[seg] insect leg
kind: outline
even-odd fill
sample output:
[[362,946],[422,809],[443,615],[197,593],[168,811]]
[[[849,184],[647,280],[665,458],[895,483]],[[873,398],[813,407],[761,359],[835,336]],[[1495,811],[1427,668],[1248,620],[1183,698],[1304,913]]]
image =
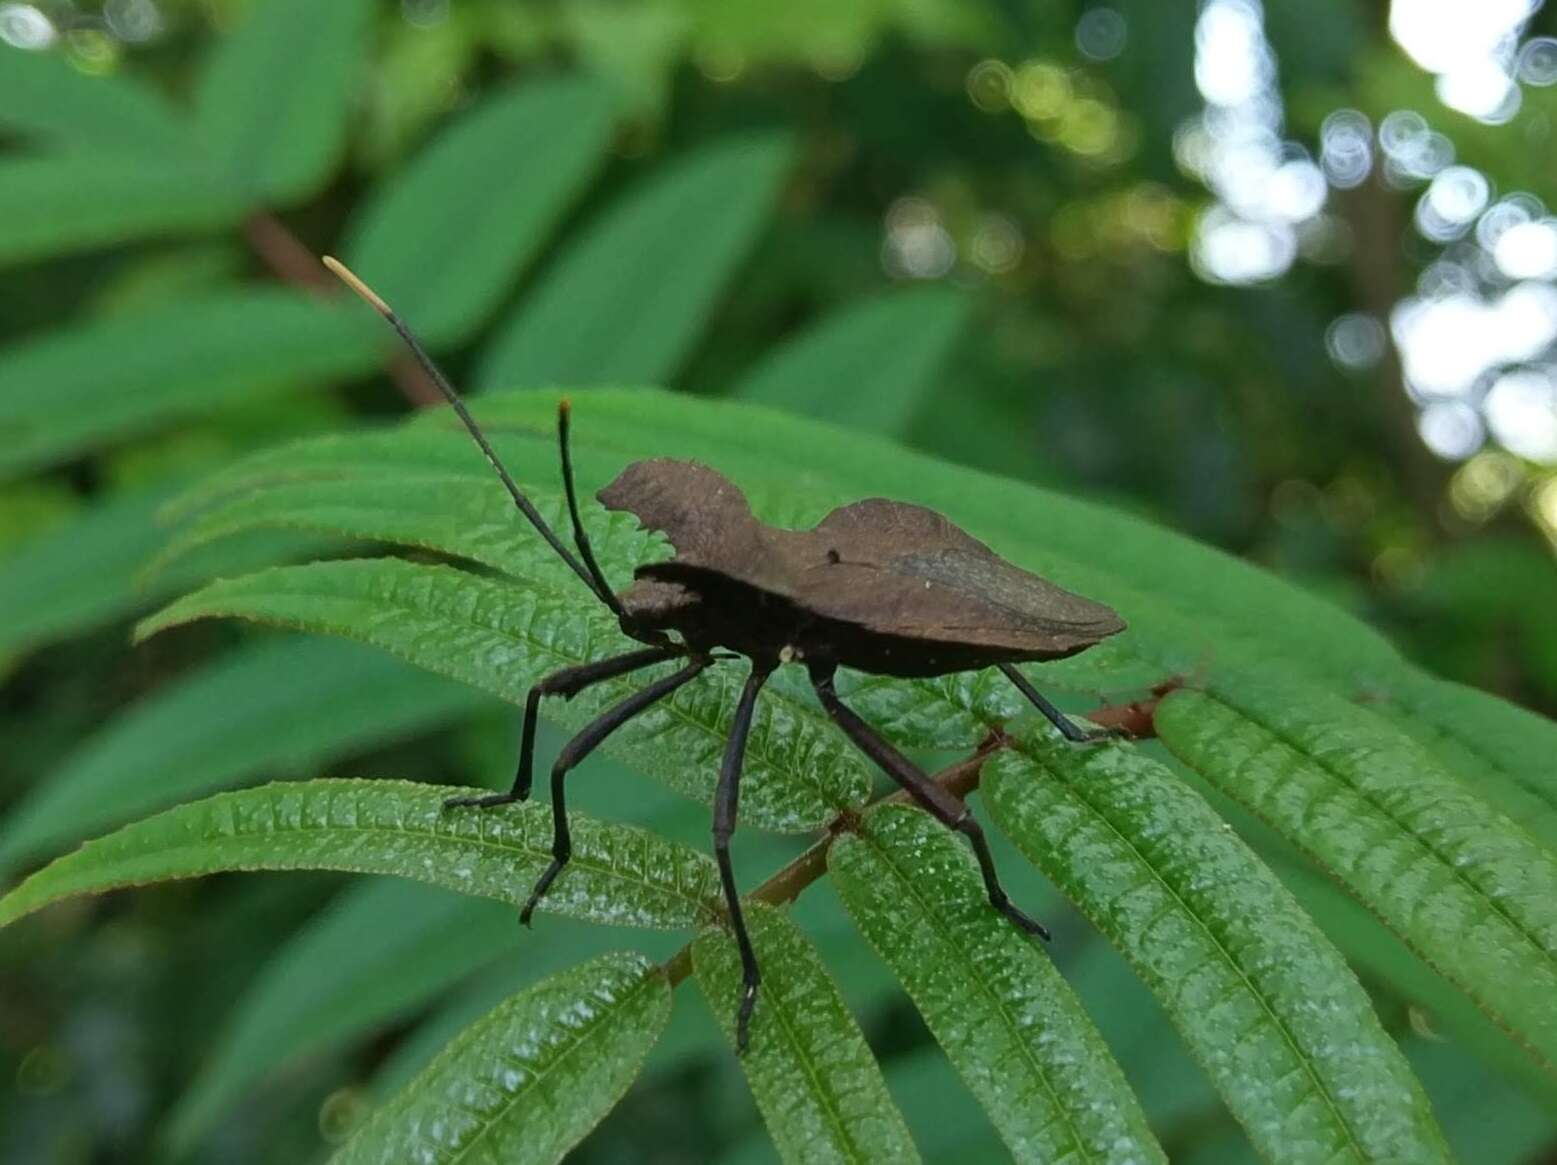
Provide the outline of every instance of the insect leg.
[[812,681],[823,707],[838,726],[870,759],[907,792],[914,801],[948,827],[964,834],[973,847],[991,904],[1023,930],[1047,940],[1050,936],[1047,929],[1014,906],[999,882],[984,833],[965,804],[943,788],[904,756],[840,700],[835,691],[831,674],[812,673]]
[[527,926],[536,906],[571,857],[571,842],[565,800],[565,778],[568,772],[582,761],[617,728],[694,679],[712,662],[700,657],[692,660],[680,670],[659,680],[616,705],[591,722],[564,746],[551,771],[551,785],[553,820],[552,860],[535,885],[520,915],[520,921]]
[[737,1050],[743,1054],[747,1047],[750,1018],[754,1008],[761,976],[744,919],[731,861],[729,844],[736,827],[740,780],[746,744],[758,695],[772,670],[756,664],[746,681],[734,716],[716,787],[713,831],[716,856],[728,912],[741,958],[743,992],[737,1015]]
[[678,656],[681,652],[676,648],[650,648],[560,670],[537,681],[528,691],[522,725],[520,751],[513,785],[509,793],[449,798],[444,803],[444,809],[466,806],[488,808],[527,800],[531,790],[534,746],[539,705],[542,695],[559,695],[568,700],[590,686]]
[[1066,739],[1074,743],[1088,743],[1115,737],[1115,731],[1108,729],[1085,730],[1078,727],[1039,692],[1014,665],[1006,663],[996,665],[1040,713],[1054,725]]

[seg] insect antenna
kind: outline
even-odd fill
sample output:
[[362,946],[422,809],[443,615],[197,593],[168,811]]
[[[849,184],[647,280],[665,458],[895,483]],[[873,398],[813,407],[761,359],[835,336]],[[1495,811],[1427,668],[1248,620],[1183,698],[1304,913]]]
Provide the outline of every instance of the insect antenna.
[[563,398],[558,405],[558,431],[561,465],[567,503],[576,546],[586,568],[593,579],[597,591],[619,618],[625,617],[625,612],[595,558],[590,541],[580,516],[572,467],[569,436],[570,432],[571,404],[567,398]]
[[[331,256],[323,256],[323,264],[385,319],[398,335],[450,405],[495,471],[518,509],[568,567],[608,606],[620,616],[621,608],[588,551],[586,542],[580,543],[593,569],[587,569],[566,546],[519,488],[451,384],[405,323],[382,298],[340,261]],[[580,529],[569,475],[568,494],[576,532]]]

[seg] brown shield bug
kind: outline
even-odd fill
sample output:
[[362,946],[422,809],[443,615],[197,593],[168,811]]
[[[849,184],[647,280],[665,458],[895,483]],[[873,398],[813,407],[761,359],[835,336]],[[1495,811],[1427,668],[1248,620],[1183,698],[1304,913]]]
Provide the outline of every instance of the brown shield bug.
[[550,773],[554,831],[551,863],[538,880],[520,916],[524,923],[570,859],[571,849],[564,777],[615,730],[719,662],[743,656],[752,665],[733,718],[714,797],[714,846],[728,912],[742,961],[744,990],[737,1017],[738,1047],[744,1049],[761,976],[743,918],[728,848],[735,829],[743,754],[758,697],[767,678],[781,664],[803,664],[824,709],[847,737],[930,814],[971,841],[991,904],[1027,933],[1048,937],[1044,928],[1013,905],[1001,886],[982,830],[965,807],[842,702],[833,685],[838,667],[894,677],[925,677],[997,666],[1067,739],[1081,743],[1103,734],[1082,732],[1034,689],[1015,664],[1066,658],[1125,628],[1115,611],[1012,565],[934,510],[872,498],[837,508],[809,531],[772,528],[755,517],[741,491],[715,470],[693,462],[657,459],[632,463],[597,496],[607,508],[633,513],[645,527],[666,534],[676,553],[669,560],[639,566],[632,583],[618,595],[605,578],[580,520],[569,452],[567,402],[559,408],[559,440],[563,480],[577,554],[572,553],[520,490],[452,387],[402,320],[343,264],[326,257],[324,263],[386,319],[437,385],[494,469],[521,513],[642,649],[551,673],[527,692],[516,779],[506,794],[451,799],[447,806],[496,807],[529,798],[538,707],[543,695],[571,697],[593,684],[674,659],[685,664],[597,717],[564,745]]

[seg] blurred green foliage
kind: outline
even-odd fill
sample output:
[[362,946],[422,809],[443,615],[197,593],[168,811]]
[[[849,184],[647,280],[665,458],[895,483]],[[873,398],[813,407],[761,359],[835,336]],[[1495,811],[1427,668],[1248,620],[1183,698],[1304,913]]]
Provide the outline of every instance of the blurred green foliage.
[[[1409,230],[1414,192],[1374,182],[1330,198],[1343,246],[1316,247],[1281,281],[1242,289],[1205,283],[1187,259],[1207,191],[1175,161],[1174,134],[1197,112],[1194,6],[1119,0],[1124,50],[1096,61],[1076,47],[1085,4],[902,0],[871,4],[579,0],[556,3],[214,1],[43,6],[64,34],[42,52],[0,49],[0,874],[7,881],[83,837],[195,794],[262,779],[364,774],[494,784],[507,781],[515,724],[505,704],[349,646],[203,622],[131,648],[130,622],[196,582],[342,547],[341,524],[307,532],[249,529],[160,563],[170,498],[249,451],[388,418],[428,393],[362,314],[331,311],[314,255],[334,249],[383,288],[469,387],[659,383],[698,397],[741,397],[901,439],[918,450],[1134,511],[1279,572],[1373,623],[1429,670],[1549,715],[1557,710],[1556,576],[1538,499],[1557,495],[1549,470],[1491,449],[1455,467],[1420,444],[1394,359],[1344,369],[1326,355],[1326,327],[1340,315],[1388,310],[1439,252]],[[505,909],[426,888],[346,886],[337,874],[186,883],[57,908],[0,941],[0,1162],[192,1159],[241,1163],[318,1159],[457,1030],[515,992],[610,948],[617,936],[550,918],[545,949],[521,941]],[[1521,1162],[1553,1151],[1553,1085],[1471,1006],[1220,789],[1195,785],[1264,857],[1347,956],[1426,1087],[1447,1140],[1468,1162]],[[1491,127],[1437,107],[1431,80],[1389,40],[1378,4],[1269,2],[1265,14],[1289,136],[1312,142],[1332,110],[1423,110],[1498,187],[1557,201],[1549,138],[1553,91],[1531,89],[1517,119]],[[1198,1062],[1128,966],[1010,854],[1012,888],[1061,932],[1052,953],[1121,1063],[1157,1137],[1174,1160],[1241,1161],[1253,1152]],[[931,1160],[1000,1160],[1000,1144],[832,893],[820,886],[795,911],[878,1057],[914,1140]],[[683,991],[644,1077],[576,1153],[577,1160],[768,1160],[754,1104],[709,1037],[716,1023]],[[705,812],[598,759],[577,798],[584,811],[702,847]],[[1113,663],[1072,683],[1132,699],[1156,674]],[[793,854],[792,843],[745,833],[741,865],[755,874]],[[1550,847],[1550,806],[1500,800]],[[649,1004],[622,1020],[638,1036],[662,1020]],[[661,959],[681,945],[669,934],[636,944]],[[497,516],[467,536],[500,551]],[[608,458],[587,450],[586,479],[606,479]],[[796,487],[825,494],[818,470]]]

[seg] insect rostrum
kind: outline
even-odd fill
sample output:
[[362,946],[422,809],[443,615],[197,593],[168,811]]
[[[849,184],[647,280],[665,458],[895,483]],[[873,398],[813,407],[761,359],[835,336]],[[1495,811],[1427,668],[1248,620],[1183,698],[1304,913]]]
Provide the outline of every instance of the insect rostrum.
[[744,749],[757,701],[770,674],[782,664],[802,664],[825,711],[849,739],[931,815],[969,838],[991,903],[1025,932],[1048,938],[1044,928],[1013,905],[1000,884],[982,830],[961,801],[944,790],[841,701],[832,682],[839,667],[896,677],[925,677],[997,666],[1067,739],[1080,743],[1094,738],[1068,721],[1016,670],[1015,663],[1066,658],[1125,628],[1115,611],[1012,565],[937,512],[906,503],[871,498],[835,509],[811,530],[791,531],[763,524],[735,485],[707,465],[664,459],[634,462],[596,496],[607,508],[632,513],[644,527],[664,533],[676,551],[670,560],[640,565],[630,586],[616,594],[597,563],[580,518],[569,449],[569,406],[559,408],[559,447],[576,556],[548,525],[513,480],[451,386],[403,321],[345,266],[327,257],[325,263],[381,314],[402,338],[453,407],[524,516],[642,649],[552,673],[527,693],[516,777],[509,793],[449,800],[447,808],[489,809],[528,799],[532,787],[534,743],[540,699],[551,694],[569,699],[591,685],[674,659],[685,664],[599,715],[564,745],[552,769],[553,855],[520,913],[524,924],[572,856],[565,793],[565,776],[619,727],[717,664],[744,657],[751,665],[730,730],[715,792],[714,847],[730,921],[741,956],[744,989],[736,1023],[738,1048],[744,1049],[761,978],[734,879],[729,845],[736,826]]

